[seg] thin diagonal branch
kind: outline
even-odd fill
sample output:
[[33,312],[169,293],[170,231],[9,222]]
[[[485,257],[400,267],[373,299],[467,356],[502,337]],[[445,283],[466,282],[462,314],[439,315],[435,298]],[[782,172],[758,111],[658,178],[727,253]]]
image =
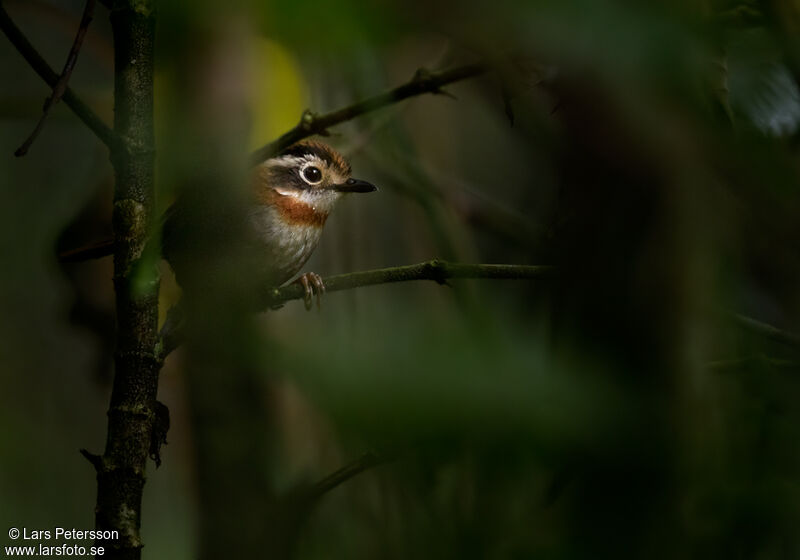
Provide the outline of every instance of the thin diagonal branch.
[[[12,44],[34,70],[51,88],[55,88],[59,77],[32,45],[6,12],[4,7],[0,2],[0,28]],[[68,86],[63,95],[63,101],[76,115],[109,149],[114,150],[117,144],[117,138],[113,130],[76,95]]]
[[329,128],[364,114],[411,97],[428,93],[445,94],[442,88],[452,83],[484,74],[488,69],[486,65],[476,63],[453,68],[445,71],[432,73],[422,69],[417,71],[410,81],[383,93],[335,111],[320,116],[309,111],[304,112],[299,123],[276,140],[260,148],[251,154],[251,162],[256,165],[272,156],[294,143],[315,134],[326,134]]
[[308,501],[307,504],[312,504],[318,500],[325,494],[367,470],[386,462],[390,459],[370,453],[366,453],[354,461],[344,466],[317,482],[307,490],[305,497]]
[[113,254],[114,246],[114,239],[109,239],[98,242],[92,245],[80,247],[75,249],[69,250],[59,253],[58,257],[60,262],[65,263],[82,262],[88,260],[102,258]]
[[793,360],[789,360],[770,357],[762,354],[758,354],[737,358],[711,361],[706,364],[706,367],[712,370],[724,372],[727,371],[735,371],[750,367],[758,367],[769,368],[779,371],[797,371],[800,367],[800,362]]
[[295,534],[305,522],[313,509],[326,494],[369,469],[391,461],[395,456],[381,456],[371,453],[366,453],[359,458],[345,465],[312,485],[302,484],[298,485],[282,496],[283,502],[281,507],[283,527],[282,531],[287,534]]
[[732,313],[731,316],[736,323],[743,327],[764,337],[783,344],[797,348],[800,348],[800,334],[785,331],[771,325],[740,314]]
[[66,91],[69,80],[76,64],[78,55],[89,25],[92,21],[96,0],[87,0],[85,6],[78,30],[61,73],[51,95],[46,100],[43,109],[43,113],[36,126],[32,132],[22,145],[15,152],[15,156],[19,157],[25,155],[41,131],[51,108],[59,102]]

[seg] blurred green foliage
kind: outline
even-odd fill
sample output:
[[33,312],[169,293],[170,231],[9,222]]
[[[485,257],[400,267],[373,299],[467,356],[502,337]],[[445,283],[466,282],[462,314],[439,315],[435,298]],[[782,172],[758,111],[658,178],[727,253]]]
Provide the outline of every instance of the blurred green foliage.
[[[800,332],[800,193],[796,138],[800,111],[790,2],[503,1],[499,2],[243,2],[165,2],[158,7],[158,194],[163,208],[184,188],[224,189],[239,156],[295,125],[303,108],[326,112],[407,81],[418,68],[440,69],[481,59],[492,63],[490,75],[446,88],[457,98],[422,96],[338,126],[327,139],[350,158],[355,175],[379,185],[379,194],[342,202],[307,269],[324,275],[443,257],[465,261],[556,264],[560,272],[549,281],[461,281],[380,286],[326,295],[320,313],[306,313],[297,301],[259,317],[255,330],[228,328],[229,317],[208,316],[206,329],[221,329],[207,351],[220,359],[216,377],[199,374],[198,357],[179,353],[167,360],[159,396],[174,418],[161,469],[149,471],[143,515],[144,558],[201,557],[206,539],[236,539],[231,533],[206,534],[203,487],[221,480],[252,495],[264,485],[276,494],[320,479],[368,450],[389,460],[332,490],[285,536],[297,558],[797,558],[800,554],[799,351],[731,321],[731,310]],[[0,527],[92,526],[93,474],[76,450],[102,448],[113,343],[113,291],[109,262],[61,267],[55,249],[98,239],[108,232],[112,175],[102,146],[60,105],[26,158],[14,160],[12,153],[34,124],[47,91],[6,41],[1,44],[0,237],[6,264],[0,282],[4,303],[0,331]],[[6,2],[17,22],[56,68],[70,45],[81,1]],[[110,123],[112,42],[105,12],[99,6],[71,85]],[[291,508],[277,500],[276,518],[256,519],[232,497],[225,514],[236,527],[264,526],[263,547],[251,555],[266,557]],[[268,460],[251,466],[264,480],[230,476],[224,452],[267,439]],[[222,456],[211,471],[200,459],[209,436]],[[241,422],[249,407],[262,406],[271,426]],[[179,296],[165,264],[165,306]],[[207,398],[202,418],[191,399]]]

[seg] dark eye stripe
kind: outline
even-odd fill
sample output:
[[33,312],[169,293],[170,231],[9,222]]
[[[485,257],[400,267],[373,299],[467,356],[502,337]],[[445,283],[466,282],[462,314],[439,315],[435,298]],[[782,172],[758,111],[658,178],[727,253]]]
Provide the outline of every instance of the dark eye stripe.
[[329,165],[337,169],[344,175],[350,175],[350,165],[343,157],[330,147],[324,144],[311,141],[302,141],[283,150],[279,156],[285,156],[302,157],[313,156],[318,158]]
[[312,155],[328,162],[331,159],[330,150],[321,145],[315,144],[296,144],[289,147],[282,151],[280,155],[288,156],[301,157]]

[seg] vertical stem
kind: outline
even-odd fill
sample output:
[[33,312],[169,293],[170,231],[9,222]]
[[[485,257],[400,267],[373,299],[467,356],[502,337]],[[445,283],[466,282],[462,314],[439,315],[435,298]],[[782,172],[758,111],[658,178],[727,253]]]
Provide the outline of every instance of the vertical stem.
[[115,54],[115,131],[121,140],[120,146],[112,155],[116,179],[113,222],[115,238],[114,259],[114,277],[117,311],[117,344],[115,358],[115,372],[108,418],[106,450],[98,464],[98,492],[95,523],[99,530],[116,530],[120,538],[97,542],[106,548],[104,558],[140,559],[142,545],[140,534],[142,494],[154,420],[158,377],[160,363],[154,354],[157,332],[158,277],[153,265],[146,265],[142,255],[152,219],[154,194],[153,56],[154,52],[155,15],[152,0],[116,0],[111,15]]

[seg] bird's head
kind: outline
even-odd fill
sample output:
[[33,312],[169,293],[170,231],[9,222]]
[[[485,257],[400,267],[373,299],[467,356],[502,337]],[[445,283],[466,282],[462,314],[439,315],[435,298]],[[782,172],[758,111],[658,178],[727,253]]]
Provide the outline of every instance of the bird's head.
[[305,225],[322,225],[337,201],[346,193],[360,193],[376,191],[376,187],[367,182],[352,178],[350,165],[341,155],[329,146],[315,141],[304,141],[291,146],[276,156],[267,160],[257,168],[255,179],[255,195],[258,203],[275,207],[287,222]]

